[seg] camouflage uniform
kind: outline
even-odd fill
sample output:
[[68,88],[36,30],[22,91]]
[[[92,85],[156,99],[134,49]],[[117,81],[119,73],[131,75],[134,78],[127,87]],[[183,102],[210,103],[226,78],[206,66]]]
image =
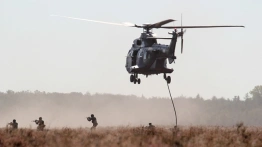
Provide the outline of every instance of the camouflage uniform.
[[93,125],[91,128],[92,131],[94,129],[95,130],[98,124],[97,121],[96,116],[95,118],[93,114],[91,114],[91,117],[88,117],[88,121],[92,121]]
[[39,117],[39,120],[35,120],[35,122],[38,126],[37,125],[37,130],[43,131],[43,130],[45,126],[44,121],[43,122],[42,117]]
[[14,118],[13,122],[8,123],[11,127],[12,125],[12,128],[13,130],[18,129],[18,124]]
[[146,133],[149,135],[154,135],[155,133],[155,126],[153,125],[151,124],[153,123],[149,123],[149,126],[146,127]]
[[150,129],[154,129],[155,127],[156,126],[152,125],[152,123],[149,123],[148,129],[149,128]]

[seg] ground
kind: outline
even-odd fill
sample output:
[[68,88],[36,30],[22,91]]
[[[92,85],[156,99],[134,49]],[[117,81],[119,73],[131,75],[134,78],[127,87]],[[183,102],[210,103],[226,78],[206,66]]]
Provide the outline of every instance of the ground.
[[75,146],[83,146],[96,147],[100,146],[105,147],[115,147],[119,146],[128,147],[146,146],[155,147],[163,147],[167,146],[178,147],[191,147],[230,146],[247,146],[262,147],[262,128],[258,127],[246,127],[241,124],[239,124],[233,127],[224,127],[216,126],[218,127],[196,126],[186,127],[180,126],[175,129],[171,127],[157,126],[153,131],[143,127],[115,127],[97,128],[97,130],[92,132],[86,128],[79,128],[75,129],[71,128],[53,129],[42,131],[38,131],[25,128],[14,131],[4,128],[0,129],[0,147],[10,146],[23,147],[47,147],[54,146],[58,147]]

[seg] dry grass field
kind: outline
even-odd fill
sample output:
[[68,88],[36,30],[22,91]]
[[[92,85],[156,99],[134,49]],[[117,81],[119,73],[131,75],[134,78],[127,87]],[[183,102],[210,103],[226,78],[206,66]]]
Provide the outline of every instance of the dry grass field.
[[13,131],[5,128],[0,129],[0,147],[7,147],[11,146],[22,147],[51,147],[49,146],[62,147],[72,146],[76,147],[81,146],[96,147],[100,146],[105,147],[115,147],[119,146],[126,147],[135,147],[139,146],[156,147],[172,146],[183,147],[228,146],[235,146],[239,147],[244,146],[262,147],[262,128],[250,127],[246,127],[241,124],[239,124],[234,127],[178,127],[178,129],[173,129],[166,127],[157,127],[153,131],[142,127],[121,127],[103,128],[99,128],[95,131],[92,132],[88,129],[81,128],[75,129],[68,128],[58,129],[53,129],[42,131],[38,131],[30,129],[21,129]]

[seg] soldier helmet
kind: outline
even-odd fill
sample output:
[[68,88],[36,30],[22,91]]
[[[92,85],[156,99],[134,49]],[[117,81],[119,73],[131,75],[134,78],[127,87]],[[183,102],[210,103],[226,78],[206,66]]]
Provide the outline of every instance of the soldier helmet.
[[15,118],[14,120],[13,118],[13,122],[16,122]]
[[94,117],[94,114],[91,114],[91,117]]
[[40,120],[42,120],[42,117],[39,117]]

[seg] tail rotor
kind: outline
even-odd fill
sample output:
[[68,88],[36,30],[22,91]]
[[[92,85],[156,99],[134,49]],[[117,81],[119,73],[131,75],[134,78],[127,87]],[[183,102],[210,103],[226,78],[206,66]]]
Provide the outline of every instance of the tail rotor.
[[181,37],[181,55],[183,52],[183,36],[186,31],[186,29],[184,32],[182,25],[183,27],[182,22],[182,13],[181,15],[181,33],[180,31],[181,35],[180,33]]

